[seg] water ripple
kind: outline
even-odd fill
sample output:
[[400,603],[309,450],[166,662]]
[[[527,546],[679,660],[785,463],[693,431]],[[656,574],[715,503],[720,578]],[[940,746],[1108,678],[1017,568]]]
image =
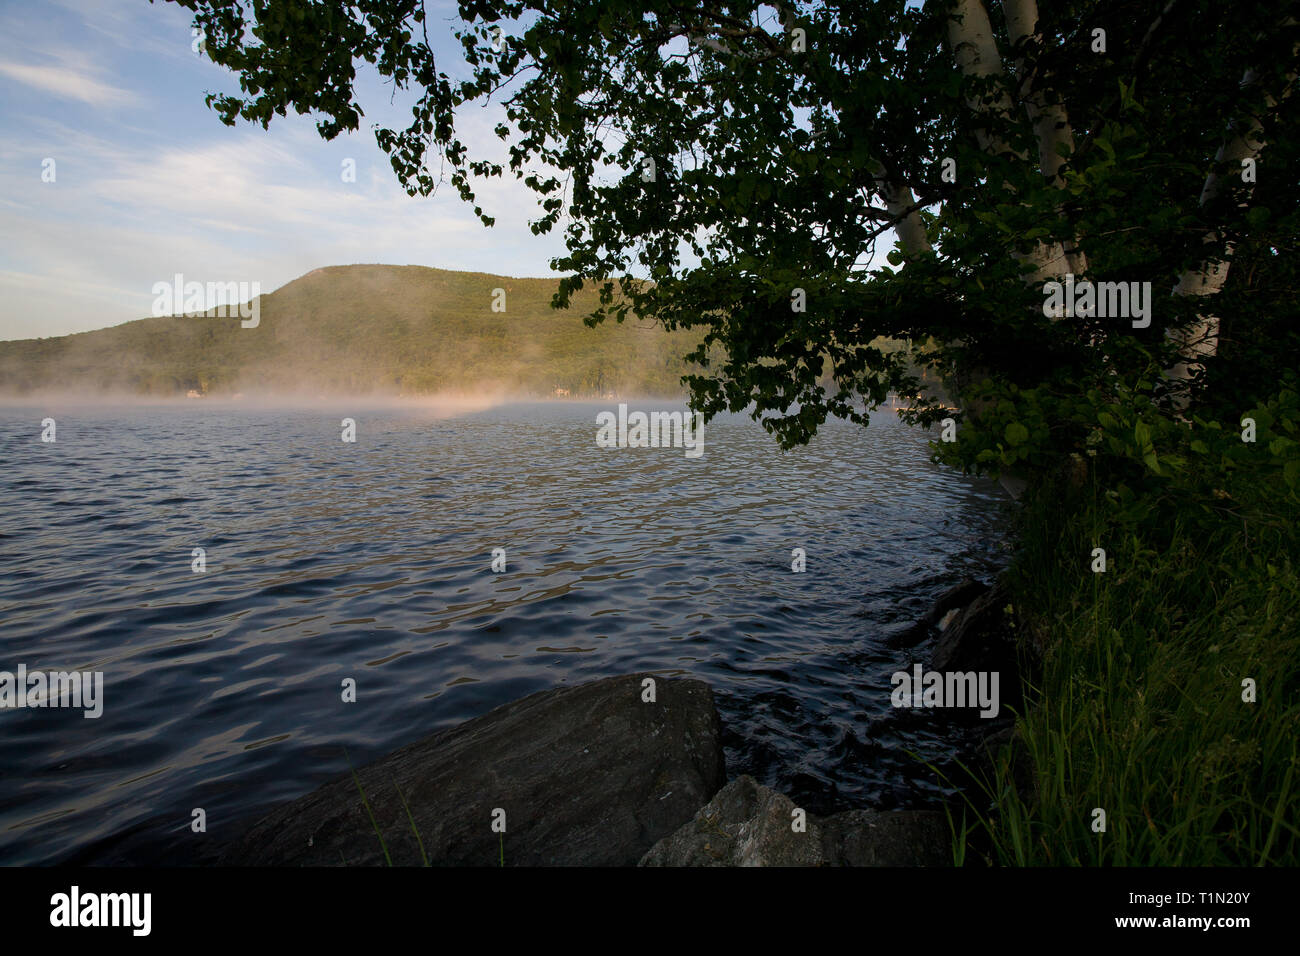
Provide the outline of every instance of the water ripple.
[[[0,480],[0,669],[103,669],[106,707],[98,721],[60,710],[0,711],[0,862],[191,860],[190,811],[202,806],[213,836],[233,836],[236,822],[330,779],[355,764],[535,690],[633,671],[698,676],[715,686],[724,721],[729,770],[753,774],[815,810],[913,804],[938,790],[915,758],[938,759],[952,751],[953,731],[938,721],[890,708],[888,675],[909,661],[885,640],[959,574],[987,575],[1000,559],[998,491],[929,464],[924,436],[881,414],[868,430],[832,421],[809,447],[782,454],[760,427],[738,415],[709,423],[701,459],[670,449],[603,450],[594,445],[596,405],[516,405],[447,420],[408,410],[358,411],[358,442],[339,441],[338,414],[227,409],[0,409],[0,444],[8,466]],[[59,441],[40,443],[40,420],[53,413]],[[506,548],[507,573],[491,573],[492,548]],[[793,548],[807,549],[807,572],[791,573]],[[341,702],[342,680],[357,680],[357,703]],[[206,549],[207,572],[191,571],[192,548]]]

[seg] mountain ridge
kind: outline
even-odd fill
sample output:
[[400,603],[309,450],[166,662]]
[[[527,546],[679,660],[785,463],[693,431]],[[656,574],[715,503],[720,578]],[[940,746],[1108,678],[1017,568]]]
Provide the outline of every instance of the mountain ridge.
[[679,379],[690,370],[682,358],[698,341],[694,334],[632,319],[587,328],[581,320],[597,306],[598,294],[592,287],[580,291],[567,311],[549,307],[560,280],[451,271],[416,265],[356,264],[318,267],[259,297],[257,326],[245,329],[232,307],[228,318],[206,313],[148,317],[97,330],[61,336],[0,342],[0,393],[21,395],[66,389],[129,393],[148,396],[233,394],[246,391],[318,391],[406,395],[492,389],[527,395],[607,396],[616,393],[680,397],[686,393]]

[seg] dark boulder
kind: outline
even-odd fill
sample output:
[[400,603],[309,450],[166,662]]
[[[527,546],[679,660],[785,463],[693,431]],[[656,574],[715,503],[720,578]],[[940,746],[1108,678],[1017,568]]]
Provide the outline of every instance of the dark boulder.
[[[1033,763],[1023,738],[1014,725],[991,734],[982,741],[972,765],[975,772],[981,774],[983,779],[990,783],[995,779],[996,771],[1000,768],[1006,771],[1005,775],[1014,785],[1020,798],[1027,803],[1033,802],[1036,786]],[[987,794],[987,786],[979,788],[979,792]]]
[[834,865],[870,867],[940,867],[953,865],[952,840],[950,828],[945,814],[939,811],[917,810],[877,811],[869,810],[854,810],[835,814],[822,820],[824,843],[827,847],[827,857]]
[[[469,866],[522,865],[634,865],[655,842],[675,831],[718,791],[726,779],[719,722],[711,690],[704,682],[655,677],[656,702],[642,702],[642,680],[652,675],[634,675],[542,691],[400,749],[374,763],[279,808],[259,821],[222,855],[222,863],[237,865],[384,865],[385,858],[371,813],[394,865],[421,865],[420,839],[430,864]],[[491,829],[495,809],[505,810],[505,836]]]

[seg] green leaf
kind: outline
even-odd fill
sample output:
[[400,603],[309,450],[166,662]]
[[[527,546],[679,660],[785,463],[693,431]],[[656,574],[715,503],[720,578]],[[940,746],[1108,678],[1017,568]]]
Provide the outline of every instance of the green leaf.
[[1013,447],[1020,445],[1027,441],[1029,437],[1028,429],[1024,425],[1014,422],[1007,425],[1004,434],[1007,443]]

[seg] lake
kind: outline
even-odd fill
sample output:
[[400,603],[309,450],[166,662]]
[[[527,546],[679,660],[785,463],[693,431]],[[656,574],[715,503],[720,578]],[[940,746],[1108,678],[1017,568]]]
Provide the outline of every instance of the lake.
[[[713,685],[724,726],[729,776],[748,772],[813,811],[926,805],[942,794],[921,761],[949,759],[963,732],[929,713],[893,709],[889,676],[912,659],[885,638],[925,613],[934,597],[965,574],[987,579],[1004,560],[1005,496],[992,481],[965,477],[928,462],[928,434],[877,412],[869,428],[829,421],[810,446],[783,454],[760,425],[738,414],[705,425],[703,453],[691,458],[680,448],[597,447],[597,415],[618,402],[515,404],[449,414],[411,405],[261,409],[202,401],[170,406],[13,406],[0,408],[0,669],[102,671],[102,717],[67,708],[0,709],[0,863],[186,863],[198,860],[190,811],[204,808],[210,838],[234,837],[248,818],[404,744],[537,690],[635,671],[694,676]],[[343,417],[356,420],[355,442],[341,441]],[[40,441],[46,417],[56,420],[56,441]],[[792,572],[795,548],[806,551],[806,571]],[[494,548],[504,549],[505,573],[492,571]],[[341,699],[346,678],[356,681],[356,702]],[[194,571],[194,549],[203,548],[205,571]],[[624,400],[639,410],[674,407]]]

